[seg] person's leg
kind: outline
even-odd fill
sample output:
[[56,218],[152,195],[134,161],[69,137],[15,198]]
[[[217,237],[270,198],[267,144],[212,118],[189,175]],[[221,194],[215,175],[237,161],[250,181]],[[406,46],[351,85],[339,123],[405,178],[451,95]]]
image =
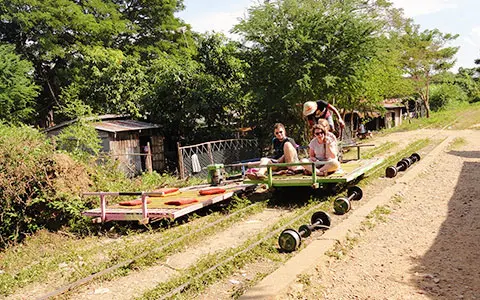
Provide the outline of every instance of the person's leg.
[[257,175],[265,175],[266,171],[267,173],[267,168],[265,167],[261,167],[267,165],[271,163],[271,160],[268,158],[262,158],[260,161],[260,167],[258,171],[257,170]]
[[[310,174],[312,173],[312,166],[310,165],[305,165],[303,166],[304,168],[307,172],[305,173]],[[300,161],[303,163],[312,162],[309,159],[305,158],[304,158]]]
[[328,175],[328,173],[336,171],[340,167],[340,163],[338,160],[334,159],[330,160],[327,163],[317,170],[317,175],[324,176]]
[[249,172],[249,170],[254,170],[252,169],[247,170],[246,177],[252,180],[256,180],[265,178],[265,174],[267,170],[267,168],[261,166],[264,166],[272,162],[271,161],[269,158],[261,158],[259,164],[259,166],[257,170],[252,172]]
[[[297,151],[295,147],[289,142],[288,142],[284,144],[284,162],[287,163],[292,163],[299,162]],[[295,171],[304,169],[301,167],[303,166],[289,166],[288,169]]]

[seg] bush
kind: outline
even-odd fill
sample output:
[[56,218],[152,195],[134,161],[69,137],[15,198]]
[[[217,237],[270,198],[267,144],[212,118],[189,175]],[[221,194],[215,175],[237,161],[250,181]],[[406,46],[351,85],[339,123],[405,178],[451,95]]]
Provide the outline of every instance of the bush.
[[57,145],[58,149],[63,150],[67,152],[74,157],[82,161],[86,162],[94,156],[97,156],[101,148],[101,141],[95,128],[86,122],[80,120],[74,124],[66,127],[56,138]]
[[430,91],[430,107],[432,111],[438,111],[447,108],[448,106],[455,105],[461,103],[467,102],[468,98],[466,94],[462,89],[462,88],[456,85],[449,84],[443,83],[445,84],[432,85]]
[[0,124],[0,249],[10,243],[22,240],[26,235],[43,228],[54,230],[65,224],[82,218],[81,212],[89,204],[80,199],[79,192],[91,185],[89,178],[84,166],[74,161],[68,155],[56,153],[53,146],[45,135],[34,129],[26,126],[16,127]]

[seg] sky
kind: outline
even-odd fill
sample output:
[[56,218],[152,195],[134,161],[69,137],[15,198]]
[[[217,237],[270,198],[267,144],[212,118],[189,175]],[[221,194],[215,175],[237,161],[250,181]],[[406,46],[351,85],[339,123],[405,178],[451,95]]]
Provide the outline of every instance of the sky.
[[[480,58],[480,0],[391,0],[395,7],[403,9],[406,16],[412,18],[416,24],[420,25],[422,30],[438,28],[442,33],[459,34],[459,37],[450,45],[460,47],[456,56],[457,62],[453,69],[454,72],[460,67],[468,68],[475,67],[474,60]],[[199,32],[213,31],[222,32],[233,38],[229,31],[242,18],[246,16],[248,7],[258,3],[258,0],[183,0],[186,9],[176,15],[192,26],[193,30]]]

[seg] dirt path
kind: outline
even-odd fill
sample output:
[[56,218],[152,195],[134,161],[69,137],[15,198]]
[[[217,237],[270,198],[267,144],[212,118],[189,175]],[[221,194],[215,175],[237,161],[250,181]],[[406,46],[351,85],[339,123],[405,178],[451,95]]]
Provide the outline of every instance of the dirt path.
[[[480,299],[480,145],[480,131],[476,130],[431,132],[438,137],[447,134],[463,138],[466,143],[441,153],[427,171],[420,175],[415,182],[403,192],[401,201],[390,203],[391,212],[387,217],[387,221],[358,235],[359,241],[341,260],[330,258],[328,262],[315,267],[315,271],[292,285],[287,293],[278,298],[287,299]],[[402,138],[402,133],[388,137],[397,139]],[[417,132],[418,137],[429,131]]]

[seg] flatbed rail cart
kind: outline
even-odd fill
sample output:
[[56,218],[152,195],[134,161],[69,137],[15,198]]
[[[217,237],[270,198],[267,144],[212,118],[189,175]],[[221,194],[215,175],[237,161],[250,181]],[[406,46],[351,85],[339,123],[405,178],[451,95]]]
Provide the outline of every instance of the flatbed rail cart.
[[[346,185],[362,177],[365,173],[379,165],[383,162],[383,158],[360,159],[360,148],[374,145],[370,144],[354,144],[343,146],[343,149],[348,148],[357,148],[357,158],[352,160],[342,161],[339,169],[335,172],[327,176],[317,176],[314,171],[311,175],[298,174],[294,175],[276,175],[273,171],[273,167],[283,167],[303,165],[317,165],[318,167],[319,162],[315,163],[274,163],[266,165],[267,171],[265,179],[249,179],[245,178],[243,182],[246,184],[266,184],[269,188],[276,187],[298,187],[300,186],[311,187],[315,189],[324,188],[341,184]],[[258,162],[245,163],[228,165],[218,164],[208,166],[209,172],[209,179],[213,184],[222,182],[225,167],[247,167],[251,168],[260,166]]]
[[[177,189],[173,188],[166,188],[157,190],[150,192],[85,192],[82,196],[99,196],[100,200],[100,207],[98,208],[87,210],[82,213],[84,216],[91,217],[93,222],[100,223],[111,221],[138,221],[143,224],[158,220],[164,219],[173,220],[185,215],[199,210],[203,208],[229,199],[233,196],[255,188],[255,184],[247,184],[240,182],[232,182],[219,187],[213,187],[210,185],[195,186]],[[107,196],[139,196],[139,198],[114,204],[109,204],[107,200]]]
[[312,163],[284,163],[270,164],[266,166],[267,170],[266,177],[265,179],[257,180],[245,179],[244,184],[265,184],[269,187],[288,187],[309,186],[315,189],[323,188],[330,184],[347,184],[357,179],[362,176],[367,172],[383,162],[383,158],[372,158],[370,159],[366,159],[352,160],[341,164],[340,168],[335,172],[327,176],[319,176],[314,172],[310,175],[299,174],[293,175],[274,175],[272,168],[275,167],[283,167],[303,165],[312,165]]

